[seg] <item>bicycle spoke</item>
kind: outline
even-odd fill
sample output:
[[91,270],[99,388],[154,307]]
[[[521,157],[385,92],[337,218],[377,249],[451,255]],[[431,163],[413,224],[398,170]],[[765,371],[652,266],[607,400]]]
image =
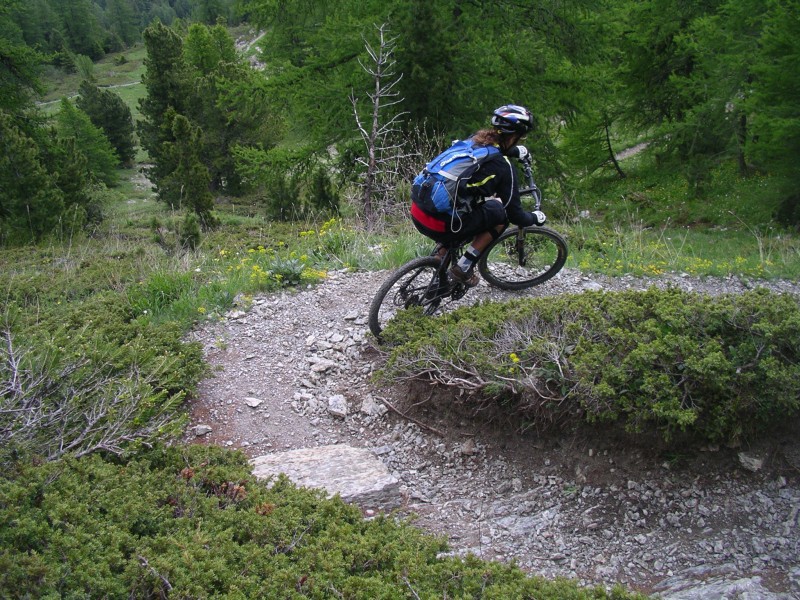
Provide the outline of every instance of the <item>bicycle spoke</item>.
[[369,322],[370,328],[374,335],[379,336],[386,324],[398,311],[416,306],[422,307],[425,314],[434,314],[440,305],[438,277],[439,261],[432,257],[423,257],[410,262],[394,272],[378,291],[371,305]]
[[552,277],[563,267],[567,254],[566,243],[560,235],[553,231],[542,227],[530,227],[522,230],[521,234],[515,229],[508,231],[489,247],[480,260],[479,265],[480,272],[489,283],[503,289],[524,289],[541,283]]

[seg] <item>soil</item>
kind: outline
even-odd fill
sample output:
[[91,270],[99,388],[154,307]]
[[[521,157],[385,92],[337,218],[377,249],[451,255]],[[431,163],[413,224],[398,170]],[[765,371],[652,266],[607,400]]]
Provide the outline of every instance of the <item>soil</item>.
[[[756,586],[755,597],[800,598],[800,450],[792,426],[753,447],[666,450],[657,442],[610,429],[582,427],[566,431],[524,431],[498,414],[472,414],[461,397],[422,382],[382,386],[371,378],[385,357],[366,330],[367,309],[386,272],[331,273],[323,283],[306,289],[259,296],[193,333],[214,372],[191,402],[186,440],[240,449],[250,457],[287,450],[340,443],[372,448],[402,483],[403,499],[400,515],[414,515],[416,525],[447,538],[454,554],[472,553],[487,559],[512,561],[533,574],[572,577],[585,584],[618,582],[647,593],[681,588],[681,577],[709,582],[722,576]],[[566,269],[550,282],[522,294],[538,296],[596,290],[637,289],[671,285],[702,293],[740,292],[758,285],[800,296],[800,286],[793,282],[756,283],[737,278],[713,279],[674,275],[657,279],[589,277]],[[481,282],[464,301],[501,300],[521,294],[498,291]]]

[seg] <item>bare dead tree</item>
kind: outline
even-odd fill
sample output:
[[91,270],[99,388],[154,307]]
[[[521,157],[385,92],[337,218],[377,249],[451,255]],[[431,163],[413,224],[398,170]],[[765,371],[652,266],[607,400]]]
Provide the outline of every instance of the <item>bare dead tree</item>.
[[365,123],[358,110],[358,99],[352,91],[350,97],[358,130],[366,146],[366,157],[358,160],[367,168],[362,186],[363,192],[362,198],[367,226],[371,229],[376,227],[378,220],[376,204],[381,195],[389,191],[386,181],[397,180],[396,171],[398,162],[410,155],[404,153],[398,127],[406,113],[397,111],[385,118],[386,111],[403,102],[395,88],[402,78],[402,74],[396,75],[393,55],[397,38],[389,37],[387,24],[376,26],[378,33],[378,42],[377,49],[365,39],[365,47],[371,61],[368,65],[358,59],[362,69],[371,76],[374,84],[373,92],[367,94],[371,105],[370,123]]

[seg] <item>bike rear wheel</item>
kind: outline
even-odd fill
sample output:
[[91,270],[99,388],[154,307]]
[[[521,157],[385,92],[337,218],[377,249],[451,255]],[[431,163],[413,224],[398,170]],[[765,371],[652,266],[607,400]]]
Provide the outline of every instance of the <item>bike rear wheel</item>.
[[[415,306],[421,306],[426,314],[432,315],[439,309],[442,299],[438,275],[441,263],[439,258],[432,256],[427,256],[414,259],[396,270],[383,284],[376,294],[371,304],[369,315],[369,327],[374,336],[379,337],[388,322],[398,311]],[[441,285],[447,285],[446,281]]]
[[567,259],[568,251],[565,239],[559,233],[544,227],[533,226],[520,229],[514,228],[507,230],[484,251],[478,262],[479,271],[484,279],[492,285],[504,290],[521,290],[540,284],[550,279],[562,269]]

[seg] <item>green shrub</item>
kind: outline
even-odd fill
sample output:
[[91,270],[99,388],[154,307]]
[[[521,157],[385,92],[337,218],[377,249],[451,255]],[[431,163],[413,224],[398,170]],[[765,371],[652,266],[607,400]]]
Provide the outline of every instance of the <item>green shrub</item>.
[[[157,374],[157,390],[166,390],[170,394],[184,393],[191,394],[195,392],[197,383],[206,371],[199,343],[188,343],[183,340],[186,331],[182,323],[174,321],[156,321],[145,318],[137,318],[118,294],[104,293],[65,311],[62,326],[51,329],[54,343],[69,349],[77,356],[84,356],[100,362],[106,362],[110,368],[125,368],[133,364],[143,376],[149,377]],[[114,353],[114,359],[108,362],[104,357]]]
[[[141,365],[135,362],[115,367],[87,358],[74,357],[71,351],[53,346],[36,348],[17,345],[15,339],[7,334],[0,356],[0,382],[5,390],[0,417],[0,462],[7,463],[12,456],[26,455],[52,461],[67,453],[79,456],[99,451],[121,454],[142,443],[148,444],[180,432],[179,408],[183,400],[183,391],[170,396],[165,389],[155,389],[164,370],[154,369],[147,376],[137,370],[152,360],[152,355],[140,356]],[[110,361],[117,359],[121,353],[117,352],[100,357]]]
[[287,221],[299,218],[304,214],[301,199],[301,186],[297,175],[286,175],[279,173],[275,173],[266,181],[261,199],[264,205],[267,216],[272,220],[281,221]]
[[440,382],[480,392],[481,398],[501,398],[509,410],[529,419],[548,421],[576,418],[623,423],[632,432],[659,431],[667,441],[682,431],[704,440],[734,442],[763,432],[798,412],[800,405],[800,306],[795,298],[759,290],[740,295],[713,297],[671,289],[664,291],[653,288],[645,292],[591,293],[553,298],[528,299],[501,305],[493,304],[459,310],[440,319],[429,319],[407,310],[383,333],[386,340],[395,344],[384,375],[408,377],[427,375]]
[[130,309],[118,294],[106,293],[50,313],[37,328],[27,327],[24,320],[9,313],[12,326],[2,332],[4,338],[0,353],[0,387],[5,390],[0,416],[0,462],[7,463],[11,456],[19,454],[53,460],[64,454],[80,455],[100,450],[122,454],[160,439],[171,439],[180,432],[183,423],[182,404],[187,394],[192,394],[206,369],[199,344],[183,342],[184,330],[175,322],[156,323],[147,319],[134,319]]
[[107,461],[97,455],[35,467],[19,464],[0,481],[0,597],[116,597],[351,598],[536,598],[542,600],[634,597],[621,590],[581,589],[575,583],[528,578],[517,568],[470,558],[436,558],[445,547],[442,540],[429,537],[407,524],[388,517],[365,521],[358,509],[316,491],[295,488],[286,478],[278,478],[270,487],[253,479],[243,455],[212,447],[194,446],[148,451],[129,461]]
[[315,209],[321,211],[325,214],[329,213],[338,214],[341,201],[340,194],[335,188],[330,176],[325,168],[319,167],[312,171],[307,192],[308,204]]
[[297,285],[300,283],[304,268],[304,264],[297,258],[285,258],[277,257],[272,260],[270,264],[273,275],[282,285]]
[[181,224],[180,231],[180,241],[182,246],[191,250],[195,250],[199,246],[201,237],[200,220],[197,214],[192,212],[188,212]]

